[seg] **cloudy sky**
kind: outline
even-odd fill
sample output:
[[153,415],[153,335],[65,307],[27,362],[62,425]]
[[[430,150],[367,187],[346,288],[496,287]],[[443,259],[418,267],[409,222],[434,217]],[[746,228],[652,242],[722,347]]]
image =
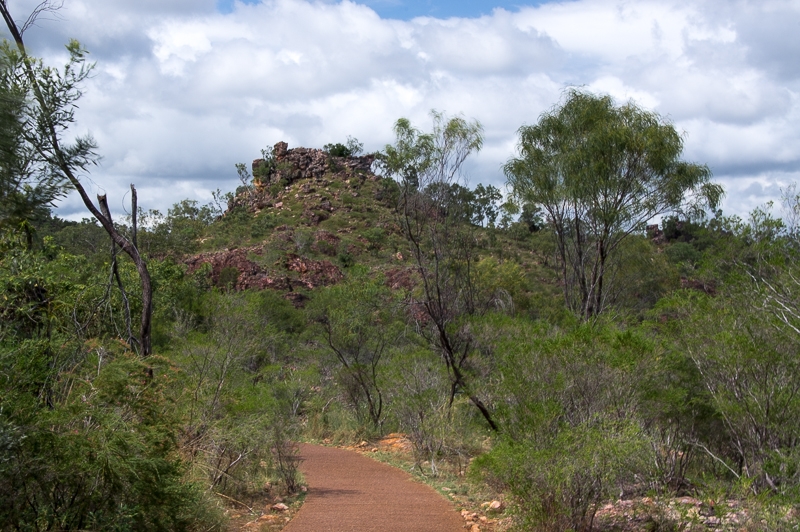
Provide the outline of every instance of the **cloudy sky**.
[[[800,0],[519,0],[340,0],[66,0],[59,14],[42,19],[25,35],[30,48],[53,64],[64,62],[63,45],[71,37],[84,43],[97,65],[94,77],[87,83],[75,131],[94,135],[104,160],[83,179],[93,192],[106,191],[114,209],[120,210],[128,183],[136,183],[141,207],[165,210],[184,197],[207,202],[213,189],[232,190],[237,184],[234,163],[252,161],[266,147],[284,139],[291,146],[319,147],[355,136],[372,152],[392,141],[392,126],[398,117],[408,117],[418,128],[429,129],[431,108],[478,119],[485,126],[486,146],[469,166],[469,181],[504,185],[500,165],[514,154],[517,129],[557,103],[566,87],[581,86],[624,102],[629,99],[670,119],[685,136],[685,159],[709,165],[728,191],[724,211],[744,215],[753,207],[780,196],[780,189],[800,179]],[[74,219],[86,215],[77,196],[64,201],[58,212]],[[8,0],[12,12],[22,20],[39,0]]]

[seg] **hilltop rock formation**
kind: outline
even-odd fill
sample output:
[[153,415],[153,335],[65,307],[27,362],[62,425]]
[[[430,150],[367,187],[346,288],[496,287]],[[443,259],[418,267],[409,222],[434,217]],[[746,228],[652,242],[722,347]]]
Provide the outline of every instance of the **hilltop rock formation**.
[[355,173],[366,175],[372,174],[371,167],[375,159],[373,154],[355,157],[339,157],[333,156],[320,149],[306,148],[301,147],[289,149],[287,142],[278,142],[273,149],[273,161],[267,161],[263,158],[254,160],[252,164],[252,173],[254,177],[254,183],[257,189],[262,189],[276,183],[286,186],[300,179],[321,180],[326,173],[351,175]]
[[[345,216],[357,208],[362,216],[379,208],[371,203],[373,195],[378,201],[375,185],[381,178],[370,171],[376,155],[338,157],[320,149],[299,148],[289,149],[285,142],[278,142],[268,157],[254,160],[252,164],[253,182],[251,186],[241,187],[228,205],[227,217],[238,207],[252,214],[250,227],[242,218],[234,218],[232,231],[239,231],[242,239],[254,238],[263,239],[261,244],[249,247],[238,247],[203,253],[183,259],[190,274],[203,270],[212,285],[231,290],[259,290],[270,289],[284,292],[284,297],[301,307],[307,296],[302,292],[339,283],[344,277],[342,270],[331,261],[338,257],[344,266],[370,245],[370,241],[359,235],[351,235],[355,218],[342,218],[336,224],[315,228],[333,216]],[[318,260],[310,259],[308,254],[325,256]],[[265,250],[269,250],[270,260],[265,260]],[[275,255],[282,256],[276,262]]]
[[333,156],[321,149],[305,148],[301,147],[289,149],[287,142],[279,142],[273,148],[272,157],[255,159],[252,163],[253,189],[238,194],[229,207],[243,206],[252,211],[274,206],[283,191],[297,181],[308,180],[305,188],[316,186],[327,186],[331,180],[345,180],[357,177],[364,179],[379,179],[371,170],[375,158],[374,154],[344,157]]

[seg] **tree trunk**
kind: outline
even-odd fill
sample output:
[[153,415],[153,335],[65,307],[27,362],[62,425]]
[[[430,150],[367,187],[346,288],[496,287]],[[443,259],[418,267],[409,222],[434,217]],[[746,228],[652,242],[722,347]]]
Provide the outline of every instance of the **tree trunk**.
[[[142,292],[142,313],[140,337],[141,355],[145,357],[151,354],[152,285],[148,269],[136,246],[116,230],[110,218],[103,215],[93,203],[68,162],[64,152],[61,147],[58,132],[50,120],[46,125],[47,139],[50,145],[43,148],[38,148],[43,159],[60,170],[79,194],[86,207],[101,224],[111,238],[133,261],[140,276]],[[0,11],[22,57],[25,61],[25,70],[36,100],[40,107],[47,108],[47,102],[28,58],[22,34],[7,8],[6,1],[0,2]],[[28,22],[43,10],[38,7]],[[105,201],[105,196],[97,196],[101,203]],[[52,156],[43,150],[52,149]]]

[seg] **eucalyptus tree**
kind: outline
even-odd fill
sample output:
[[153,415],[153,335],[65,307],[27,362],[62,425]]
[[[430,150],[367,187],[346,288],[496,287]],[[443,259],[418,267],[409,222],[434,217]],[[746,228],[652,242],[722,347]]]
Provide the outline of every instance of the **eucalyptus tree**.
[[[74,39],[66,47],[70,58],[62,71],[45,65],[43,61],[28,54],[23,35],[41,14],[59,9],[62,3],[52,0],[45,0],[36,7],[22,25],[17,24],[9,9],[7,0],[0,0],[0,11],[15,44],[3,43],[1,52],[8,66],[3,78],[4,89],[21,102],[16,117],[18,127],[17,144],[13,146],[17,158],[15,170],[26,172],[38,172],[42,178],[39,182],[47,186],[40,190],[50,193],[49,201],[68,188],[76,190],[87,208],[111,237],[113,244],[120,247],[134,262],[141,280],[142,311],[139,343],[143,357],[151,354],[152,287],[149,271],[136,243],[136,190],[132,184],[132,235],[128,239],[113,223],[105,194],[96,196],[99,205],[95,205],[80,181],[79,174],[98,162],[95,141],[89,136],[79,136],[70,141],[69,129],[74,122],[77,102],[82,96],[81,84],[89,77],[94,65],[86,62],[87,51]],[[127,340],[133,344],[133,335],[129,334]]]
[[478,409],[492,429],[498,429],[489,409],[474,390],[470,379],[471,361],[475,347],[465,321],[467,317],[488,308],[489,301],[484,300],[477,286],[475,266],[479,258],[475,227],[467,218],[454,212],[465,206],[453,192],[464,187],[454,187],[462,177],[462,166],[467,158],[483,146],[483,128],[477,121],[469,121],[461,117],[452,117],[433,111],[433,131],[425,134],[412,126],[409,120],[401,118],[395,124],[396,144],[387,146],[378,159],[384,173],[400,182],[401,194],[398,209],[400,227],[407,242],[421,287],[420,292],[411,296],[411,314],[417,322],[418,329],[428,343],[441,357],[447,369],[450,380],[450,403],[459,392],[463,392]]
[[324,289],[311,304],[309,314],[312,320],[318,324],[321,338],[328,349],[334,356],[339,367],[339,380],[349,401],[361,418],[365,414],[375,429],[381,430],[385,419],[384,404],[385,367],[402,335],[402,328],[396,318],[397,306],[389,289],[379,280],[369,280],[363,273],[356,275],[344,283]]
[[432,158],[435,151],[434,138],[433,134],[423,132],[413,127],[407,118],[399,118],[393,127],[396,138],[395,145],[386,145],[383,152],[377,154],[376,163],[381,172],[397,181],[405,192],[414,191],[420,189],[420,176],[427,173],[432,162]]
[[555,237],[566,302],[582,319],[590,319],[603,311],[611,301],[615,256],[622,242],[632,234],[643,232],[648,221],[664,213],[678,213],[685,216],[701,216],[706,207],[715,208],[723,195],[722,186],[711,182],[711,172],[707,166],[682,161],[683,140],[672,124],[656,113],[643,109],[631,102],[618,106],[610,96],[600,96],[578,90],[569,90],[562,103],[541,115],[536,125],[521,127],[519,131],[518,156],[510,159],[503,167],[513,194],[518,201],[542,208]]
[[25,114],[25,95],[14,82],[14,70],[7,54],[0,54],[0,228],[20,231],[26,235],[28,248],[33,247],[33,227],[32,222],[46,217],[50,205],[58,198],[66,193],[64,181],[40,166],[33,164],[30,147],[24,142]]

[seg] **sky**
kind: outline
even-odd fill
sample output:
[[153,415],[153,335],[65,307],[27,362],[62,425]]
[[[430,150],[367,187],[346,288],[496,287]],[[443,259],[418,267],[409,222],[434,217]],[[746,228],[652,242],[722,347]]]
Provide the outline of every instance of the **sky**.
[[[371,152],[393,142],[393,123],[402,116],[422,130],[431,129],[430,109],[481,121],[486,136],[483,150],[469,161],[466,176],[471,186],[482,183],[505,188],[501,165],[515,154],[519,126],[535,124],[540,115],[562,101],[566,89],[574,87],[612,96],[620,103],[631,101],[670,120],[685,139],[684,160],[707,165],[727,192],[723,211],[745,217],[751,209],[780,198],[781,190],[800,179],[800,0],[595,0],[509,1],[363,0],[65,0],[61,11],[39,20],[24,36],[30,49],[53,66],[65,63],[64,44],[73,37],[85,45],[97,67],[86,85],[72,133],[93,135],[103,159],[81,179],[92,193],[107,193],[113,211],[121,213],[130,182],[136,184],[140,207],[165,212],[172,204],[186,198],[208,203],[214,190],[231,191],[239,184],[234,164],[259,158],[261,150],[283,140],[291,147],[317,147],[355,137]],[[76,194],[60,203],[58,214],[73,219],[89,216]],[[16,19],[23,20],[39,0],[7,0]]]

